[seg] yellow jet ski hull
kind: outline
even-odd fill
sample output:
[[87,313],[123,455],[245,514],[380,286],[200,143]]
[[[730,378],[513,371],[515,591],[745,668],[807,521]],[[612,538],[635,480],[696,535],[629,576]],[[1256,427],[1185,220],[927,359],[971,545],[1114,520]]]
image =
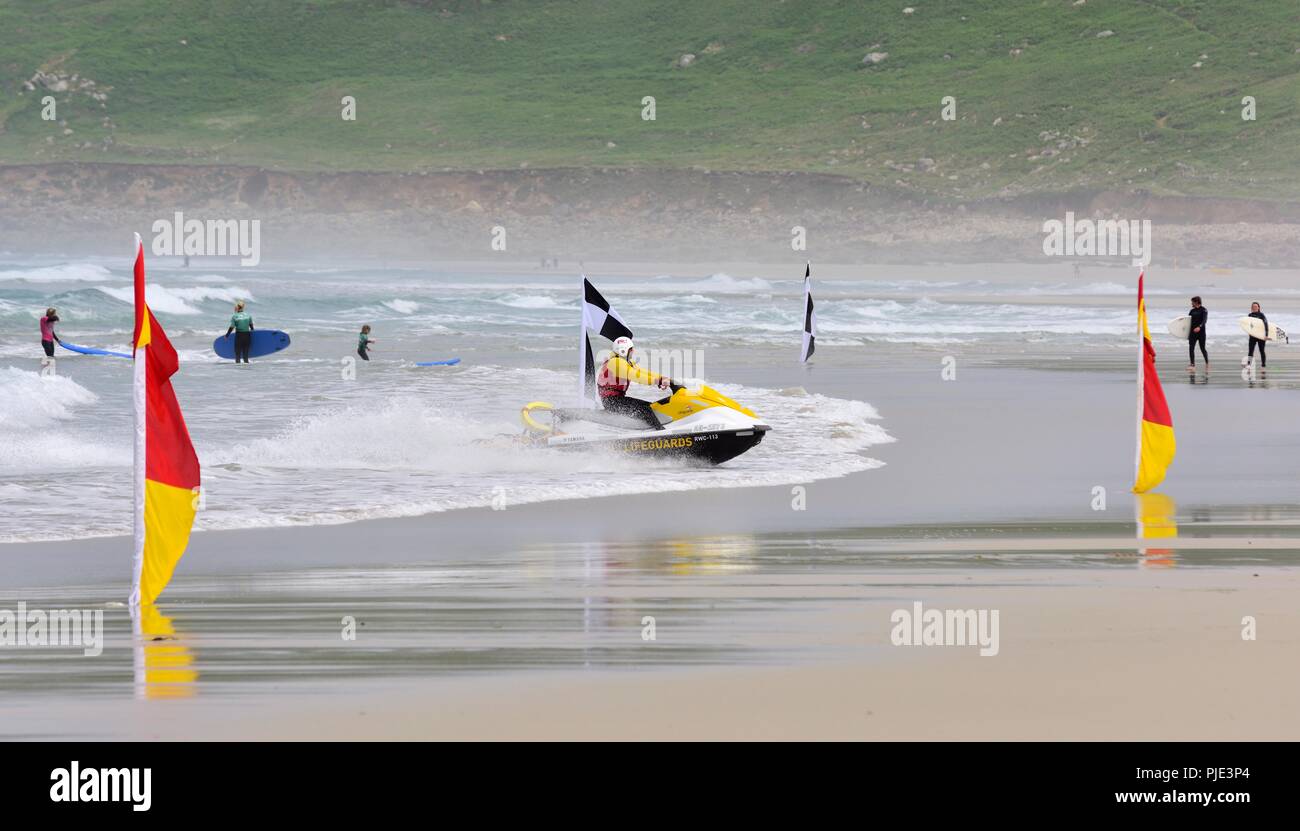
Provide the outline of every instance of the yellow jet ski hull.
[[[532,402],[524,407],[521,416],[525,429],[524,440],[532,446],[571,450],[595,450],[633,455],[670,458],[701,465],[717,465],[741,455],[760,443],[770,428],[759,420],[756,414],[729,398],[707,387],[696,390],[678,389],[670,398],[650,404],[664,423],[661,430],[641,428],[628,429],[624,417],[597,410],[575,410],[556,408],[545,402]],[[605,425],[615,428],[594,435],[568,429],[575,423]]]

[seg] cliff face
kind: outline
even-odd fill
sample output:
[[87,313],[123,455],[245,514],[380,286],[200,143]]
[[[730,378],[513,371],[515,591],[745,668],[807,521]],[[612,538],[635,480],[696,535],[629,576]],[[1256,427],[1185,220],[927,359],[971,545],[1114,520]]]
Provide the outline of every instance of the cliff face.
[[[954,203],[905,196],[848,178],[802,174],[747,174],[706,171],[540,170],[427,173],[294,173],[247,167],[60,163],[0,167],[0,247],[12,250],[81,251],[119,244],[124,231],[148,232],[153,222],[183,211],[189,219],[260,219],[264,256],[278,259],[349,256],[430,259],[525,259],[559,255],[568,259],[783,260],[804,255],[790,248],[794,225],[807,230],[807,253],[817,260],[846,262],[1031,260],[1042,257],[1043,222],[1072,212],[1081,217],[1152,220],[1156,260],[1174,257],[1188,263],[1290,266],[1300,264],[1300,204],[1110,192]],[[504,228],[505,251],[493,249],[496,227]]]

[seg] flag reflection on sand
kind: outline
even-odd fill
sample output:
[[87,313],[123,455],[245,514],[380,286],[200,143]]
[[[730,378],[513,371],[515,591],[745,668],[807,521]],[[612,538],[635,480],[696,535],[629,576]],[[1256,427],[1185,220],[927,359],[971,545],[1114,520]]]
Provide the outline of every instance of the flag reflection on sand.
[[1164,547],[1148,547],[1142,544],[1144,540],[1159,540],[1176,539],[1178,534],[1176,519],[1177,506],[1174,499],[1162,493],[1137,493],[1135,502],[1138,548],[1138,552],[1141,556],[1140,564],[1149,567],[1173,567],[1176,562],[1176,554],[1174,548]]
[[172,620],[161,613],[153,603],[142,603],[134,620],[134,674],[136,697],[144,699],[179,698],[189,697],[195,694],[198,675],[193,652],[176,634]]

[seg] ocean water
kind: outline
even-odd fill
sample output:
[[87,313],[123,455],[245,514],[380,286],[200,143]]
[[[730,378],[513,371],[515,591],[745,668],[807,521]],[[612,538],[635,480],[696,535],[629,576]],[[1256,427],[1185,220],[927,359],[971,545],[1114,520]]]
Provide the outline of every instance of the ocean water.
[[[183,365],[174,382],[203,466],[204,495],[199,529],[333,523],[504,504],[674,490],[802,483],[878,467],[870,448],[894,440],[865,388],[861,397],[835,398],[763,383],[763,366],[788,365],[797,353],[802,312],[801,279],[773,280],[718,273],[708,277],[593,277],[646,347],[677,351],[689,359],[673,375],[707,382],[757,411],[774,429],[758,448],[714,470],[609,456],[523,453],[500,439],[519,433],[518,409],[531,400],[571,403],[576,392],[578,277],[569,273],[466,274],[431,269],[178,267],[163,260],[149,265],[148,300],[180,353]],[[128,352],[133,315],[127,262],[22,260],[0,258],[0,542],[129,533],[131,452],[130,361],[60,352],[56,376],[40,375],[37,319],[48,305],[60,308],[59,336],[82,345]],[[1114,353],[1132,347],[1131,287],[1116,283],[1005,285],[985,280],[848,280],[816,283],[822,353],[842,362],[925,349],[967,349],[976,354],[1052,347]],[[215,357],[211,340],[225,331],[234,301],[243,299],[258,326],[291,332],[293,347],[243,368]],[[1184,312],[1180,291],[1151,294],[1152,324]],[[351,368],[360,324],[373,325],[374,361]],[[1241,339],[1231,316],[1212,318],[1211,345]],[[709,366],[735,364],[739,355],[750,368],[743,383],[709,372]],[[458,367],[422,368],[415,362],[462,357]]]
[[[483,506],[659,491],[804,482],[879,467],[868,449],[892,440],[870,403],[696,376],[757,410],[774,428],[766,443],[724,467],[701,470],[666,461],[631,460],[617,455],[522,452],[506,439],[519,433],[519,406],[536,399],[571,403],[576,393],[577,306],[571,277],[479,276],[420,272],[262,269],[219,272],[150,268],[147,298],[181,355],[182,368],[173,380],[201,460],[205,493],[197,524],[202,529],[344,522]],[[125,269],[89,263],[0,264],[0,505],[0,542],[130,533],[131,457],[130,361],[60,352],[56,375],[41,375],[35,322],[47,304],[60,308],[59,336],[78,344],[128,352],[132,320],[130,276]],[[722,278],[692,286],[686,300],[659,280],[615,296],[623,315],[640,327],[671,319],[677,328],[658,337],[685,343],[685,309],[720,305],[713,294],[744,300],[722,318],[742,337],[766,338],[783,320],[745,293],[762,285]],[[245,300],[258,326],[292,332],[292,348],[243,368],[217,358],[210,348],[238,299]],[[371,323],[376,344],[370,364],[354,360],[357,333],[362,322]],[[459,367],[417,368],[416,361],[463,357]]]

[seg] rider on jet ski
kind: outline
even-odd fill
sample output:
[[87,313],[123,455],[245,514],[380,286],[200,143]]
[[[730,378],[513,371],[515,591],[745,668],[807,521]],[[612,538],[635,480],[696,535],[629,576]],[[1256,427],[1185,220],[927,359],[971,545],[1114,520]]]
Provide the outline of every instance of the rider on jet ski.
[[638,360],[635,347],[630,337],[619,337],[613,343],[613,353],[601,366],[597,376],[597,388],[604,410],[608,412],[626,415],[644,423],[652,429],[659,430],[663,429],[649,401],[625,395],[631,381],[668,390],[675,385],[670,378],[648,371],[637,366]]

